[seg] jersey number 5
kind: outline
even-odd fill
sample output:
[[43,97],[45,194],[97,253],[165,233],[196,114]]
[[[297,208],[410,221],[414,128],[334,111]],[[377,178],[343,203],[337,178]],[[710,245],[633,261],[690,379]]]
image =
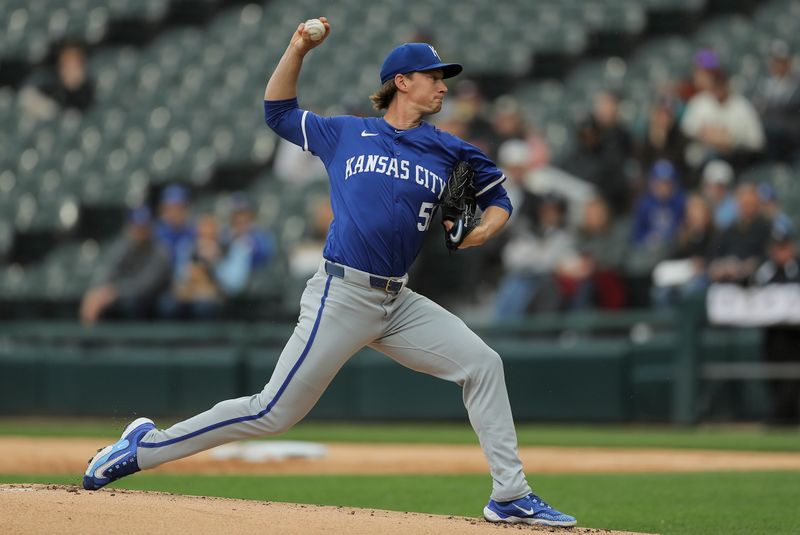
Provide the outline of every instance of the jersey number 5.
[[419,231],[425,231],[429,228],[436,205],[435,203],[423,202],[420,209],[419,216],[422,220],[417,225]]

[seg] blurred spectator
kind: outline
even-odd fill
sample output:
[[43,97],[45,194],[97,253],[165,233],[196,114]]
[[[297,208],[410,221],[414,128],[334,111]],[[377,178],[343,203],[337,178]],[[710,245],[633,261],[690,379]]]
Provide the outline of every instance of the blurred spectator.
[[172,319],[211,319],[220,316],[224,296],[216,277],[216,270],[223,253],[219,239],[219,229],[216,219],[211,215],[203,215],[197,221],[195,242],[187,266],[173,282],[171,292],[163,295],[159,300],[158,313],[160,317]]
[[727,160],[736,168],[744,167],[751,162],[756,154],[762,150],[765,142],[763,129],[758,114],[749,101],[741,95],[732,91],[726,74],[720,70],[714,72],[712,89],[697,94],[689,102],[681,122],[681,130],[691,141],[687,154],[687,163],[694,169],[700,168],[707,161],[714,158],[721,158]]
[[761,214],[759,198],[756,186],[750,183],[745,183],[738,186],[736,193],[738,208],[737,220],[728,228],[724,230],[712,246],[712,259],[708,270],[711,281],[716,282],[733,282],[742,283],[749,277],[763,260],[766,253],[766,244],[769,238],[771,227],[771,223]]
[[466,121],[456,115],[453,115],[445,117],[438,117],[435,119],[437,128],[463,139],[467,139],[469,135],[469,126]]
[[21,91],[22,106],[30,113],[40,118],[53,118],[58,112],[57,108],[69,108],[84,112],[90,108],[94,100],[95,89],[93,81],[89,78],[87,70],[85,49],[80,43],[65,43],[58,49],[55,72],[51,74],[31,88],[26,88]]
[[[796,238],[792,232],[778,228],[773,231],[770,237],[767,259],[754,274],[751,283],[756,286],[764,286],[773,284],[800,283],[800,260],[798,256]],[[800,422],[800,380],[779,379],[766,382],[772,408],[768,423],[776,425],[786,425],[797,426]],[[800,345],[800,331],[796,325],[776,325],[765,328],[762,349],[762,357],[766,362],[777,363],[800,363],[797,350]]]
[[737,219],[738,205],[733,190],[734,170],[725,160],[712,160],[704,166],[702,176],[702,193],[709,202],[713,211],[714,223],[717,229],[722,230],[727,228]]
[[676,170],[672,163],[666,160],[658,160],[650,169],[648,191],[639,200],[636,204],[634,212],[633,230],[633,244],[637,247],[642,247],[652,251],[662,251],[672,247],[677,231],[683,220],[685,207],[685,197],[679,183]]
[[305,151],[300,147],[282,138],[278,142],[273,165],[273,169],[277,178],[291,185],[302,186],[316,180],[327,180],[327,174],[323,162],[309,151]]
[[155,233],[156,238],[167,248],[173,270],[173,277],[177,280],[181,279],[190,262],[195,239],[195,230],[193,222],[190,220],[189,193],[182,185],[171,185],[163,190],[160,197],[159,212],[159,220],[156,226]]
[[528,172],[525,178],[525,183],[527,190],[538,196],[549,194],[555,194],[562,197],[567,203],[568,225],[573,228],[580,225],[585,205],[598,194],[597,188],[593,185],[554,166],[547,165]]
[[292,277],[304,280],[318,269],[323,256],[323,251],[330,224],[333,220],[333,213],[328,195],[321,195],[310,200],[307,206],[307,218],[311,223],[307,227],[307,234],[303,240],[292,249],[289,259],[289,269]]
[[626,293],[621,271],[626,251],[628,230],[624,224],[612,220],[608,204],[600,197],[595,197],[586,204],[583,211],[582,221],[577,234],[577,256],[561,264],[558,270],[559,280],[566,306],[570,309],[578,309],[598,307],[604,309],[617,309],[623,307],[625,303]]
[[226,252],[216,268],[216,276],[221,288],[227,296],[234,296],[240,294],[246,287],[254,271],[266,265],[274,255],[276,246],[273,236],[255,225],[255,208],[249,199],[242,193],[235,193],[230,197],[231,212],[229,226],[222,240]]
[[711,49],[706,48],[697,51],[694,57],[692,74],[690,79],[685,81],[679,85],[678,92],[683,101],[687,102],[698,93],[711,90],[713,85],[713,80],[717,73],[721,68],[721,63],[718,55]]
[[794,71],[792,54],[787,44],[782,41],[777,41],[772,44],[768,65],[769,75],[759,83],[753,98],[753,102],[761,117],[764,127],[767,156],[773,159],[785,160],[800,157],[800,131],[800,74]]
[[94,98],[94,85],[88,76],[85,51],[83,47],[75,42],[63,46],[59,51],[57,62],[57,75],[51,83],[43,87],[43,92],[64,108],[74,108],[84,112],[92,105]]
[[406,42],[415,43],[427,43],[437,48],[437,42],[434,30],[429,26],[421,25],[414,28],[413,32],[410,37]]
[[478,85],[470,79],[463,79],[454,84],[454,97],[449,99],[445,100],[446,106],[442,119],[448,121],[453,118],[466,124],[466,134],[465,139],[490,154],[493,137],[492,125],[487,119],[488,111],[484,97]]
[[102,317],[132,319],[141,319],[148,316],[156,295],[168,285],[170,272],[169,257],[162,245],[153,239],[152,218],[149,208],[141,207],[131,211],[124,236],[113,245],[106,264],[96,276],[95,282],[83,297],[80,312],[81,321],[85,324],[92,325]]
[[494,113],[492,117],[492,124],[494,136],[492,143],[492,156],[499,159],[499,149],[505,141],[516,140],[525,141],[529,146],[529,155],[526,163],[528,170],[533,170],[548,164],[550,160],[550,149],[545,139],[531,126],[525,123],[519,103],[511,96],[502,96],[497,99],[494,106]]
[[595,96],[592,116],[578,126],[578,147],[560,162],[559,166],[569,173],[593,184],[609,202],[615,215],[627,212],[629,203],[629,186],[625,170],[627,158],[631,155],[632,148],[630,135],[625,127],[620,123],[618,115],[619,97],[609,92],[602,92]]
[[531,192],[526,185],[526,177],[531,167],[531,147],[526,141],[519,139],[511,139],[506,141],[499,147],[497,160],[500,166],[508,180],[504,184],[513,207],[514,207],[509,224],[515,224],[519,219],[525,225],[531,225],[536,222],[538,197]]
[[576,253],[574,239],[571,233],[565,228],[566,204],[562,198],[553,194],[542,197],[537,210],[537,224],[532,227],[516,226],[508,231],[511,235],[502,253],[502,260],[505,274],[500,284],[495,300],[495,318],[499,320],[520,317],[531,311],[556,310],[560,305],[560,296],[555,280],[554,273],[562,263],[574,257]]
[[761,207],[761,212],[771,223],[773,228],[788,230],[792,229],[793,225],[792,220],[783,210],[776,191],[772,185],[766,182],[758,183],[757,189]]
[[715,235],[715,229],[711,205],[701,194],[691,194],[686,203],[686,216],[678,232],[676,242],[667,259],[657,264],[653,273],[653,287],[651,299],[655,306],[668,306],[676,303],[679,298],[697,294],[705,290],[708,285],[708,277],[706,273],[707,261]]
[[681,131],[677,119],[676,109],[677,102],[665,96],[658,99],[650,109],[646,135],[637,148],[637,156],[640,166],[644,170],[650,170],[657,160],[662,159],[668,160],[674,164],[681,179],[684,188],[691,189],[694,185],[690,179],[684,156],[688,140]]
[[532,228],[538,220],[538,207],[541,196],[532,192],[530,186],[530,171],[531,147],[526,141],[519,139],[511,139],[504,142],[499,148],[497,162],[507,179],[503,184],[514,208],[503,233],[495,239],[488,242],[475,253],[476,261],[469,262],[476,267],[474,272],[470,269],[469,275],[474,275],[476,291],[482,291],[491,296],[495,291],[502,274],[502,258],[503,250],[509,238],[518,231],[524,231]]
[[638,200],[635,206],[631,228],[630,246],[625,258],[625,270],[629,302],[634,306],[646,306],[650,301],[652,271],[657,264],[664,259],[673,246],[678,229],[684,218],[685,204],[685,196],[679,184],[674,166],[666,160],[659,160],[650,170],[647,190]]

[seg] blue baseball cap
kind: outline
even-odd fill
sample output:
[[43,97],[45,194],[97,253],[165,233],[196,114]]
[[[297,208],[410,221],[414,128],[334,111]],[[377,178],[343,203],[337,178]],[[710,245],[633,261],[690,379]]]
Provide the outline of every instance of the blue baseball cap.
[[669,161],[665,159],[660,159],[653,164],[649,176],[651,180],[656,180],[673,181],[677,179],[677,173],[673,164]]
[[403,74],[412,72],[442,69],[444,78],[449,78],[457,75],[464,69],[460,64],[452,63],[443,63],[434,47],[426,43],[406,43],[395,48],[387,55],[380,72],[381,84],[385,83],[397,74]]
[[235,213],[245,211],[253,212],[255,208],[254,204],[251,200],[245,193],[241,192],[236,192],[231,194],[229,198],[231,212]]
[[769,183],[765,182],[760,182],[757,187],[758,194],[760,199],[765,202],[771,202],[777,200],[777,192],[773,186]]
[[189,200],[189,193],[185,187],[178,185],[171,185],[163,190],[160,197],[160,202],[163,204],[186,204]]
[[147,206],[144,205],[131,209],[128,216],[128,222],[133,225],[140,226],[144,226],[149,225],[152,221],[152,214],[150,210]]

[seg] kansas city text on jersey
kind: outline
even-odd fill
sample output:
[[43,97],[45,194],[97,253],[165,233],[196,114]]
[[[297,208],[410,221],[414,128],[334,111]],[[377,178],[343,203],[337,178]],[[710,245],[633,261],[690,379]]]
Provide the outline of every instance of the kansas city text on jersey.
[[[385,156],[371,154],[355,156],[347,159],[345,163],[345,181],[355,174],[368,173],[375,173],[382,174],[403,180],[411,179],[411,164],[408,160]],[[444,187],[444,180],[435,173],[419,165],[414,165],[413,169],[414,179],[416,183],[430,190],[439,197]]]

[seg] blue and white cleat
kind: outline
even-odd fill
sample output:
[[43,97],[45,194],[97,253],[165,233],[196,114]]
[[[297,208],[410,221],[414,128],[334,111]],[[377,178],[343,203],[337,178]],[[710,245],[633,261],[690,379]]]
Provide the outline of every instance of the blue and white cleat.
[[141,439],[146,433],[155,428],[153,421],[147,418],[138,418],[128,425],[123,432],[119,441],[100,450],[89,462],[88,467],[83,477],[83,487],[87,490],[97,490],[118,479],[136,472],[140,471],[137,460],[137,448]]
[[564,527],[575,526],[577,522],[574,517],[557,511],[536,495],[532,493],[526,496],[510,502],[496,502],[491,499],[484,509],[484,518],[490,522],[508,523],[515,524],[519,523],[536,525],[559,526]]

